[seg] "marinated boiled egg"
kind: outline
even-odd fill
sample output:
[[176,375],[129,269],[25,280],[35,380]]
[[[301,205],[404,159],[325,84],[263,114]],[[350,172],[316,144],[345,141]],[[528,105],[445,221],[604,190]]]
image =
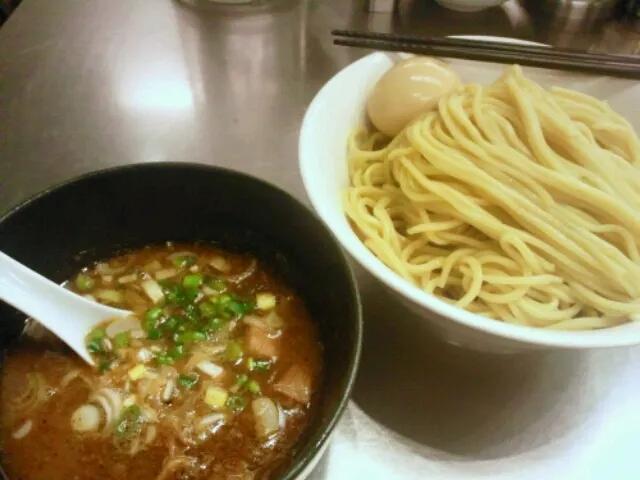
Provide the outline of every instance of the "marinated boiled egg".
[[415,56],[404,60],[396,64],[380,78],[367,102],[367,113],[372,123],[380,132],[392,137],[398,134],[413,120],[420,115],[436,107],[439,100],[457,89],[461,82],[457,74],[445,63],[430,57]]

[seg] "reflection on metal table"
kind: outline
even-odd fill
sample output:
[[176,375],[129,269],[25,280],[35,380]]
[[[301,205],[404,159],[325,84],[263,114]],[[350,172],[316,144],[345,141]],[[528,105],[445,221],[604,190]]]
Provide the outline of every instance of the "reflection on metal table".
[[[334,47],[329,34],[332,27],[435,35],[472,34],[507,36],[608,51],[637,52],[640,36],[633,28],[612,24],[554,22],[550,14],[511,0],[501,7],[470,15],[447,11],[428,1],[399,1],[397,13],[365,13],[355,0],[278,0],[273,8],[247,15],[214,15],[169,1],[25,0],[0,31],[0,211],[53,184],[94,169],[135,162],[188,161],[220,165],[249,172],[275,183],[304,200],[304,194],[297,170],[297,136],[302,116],[315,93],[336,71],[367,52]],[[311,479],[512,478],[633,479],[636,435],[640,428],[638,373],[640,369],[640,349],[592,352],[538,353],[506,359],[467,352],[445,345],[421,327],[421,323],[365,273],[358,271],[366,315],[365,347],[361,370],[353,400],[333,440],[332,446]]]

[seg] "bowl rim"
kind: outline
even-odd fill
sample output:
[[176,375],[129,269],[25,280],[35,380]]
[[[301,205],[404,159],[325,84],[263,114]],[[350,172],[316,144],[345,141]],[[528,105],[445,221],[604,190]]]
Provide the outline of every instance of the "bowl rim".
[[[300,171],[304,186],[311,203],[318,214],[335,234],[343,246],[352,257],[370,273],[392,290],[428,312],[432,312],[458,324],[483,333],[529,345],[541,347],[554,347],[570,349],[605,348],[632,346],[640,343],[640,329],[634,332],[627,331],[623,325],[604,329],[584,331],[559,331],[506,323],[478,315],[447,303],[413,285],[389,268],[380,260],[355,236],[355,232],[349,227],[355,239],[345,237],[342,226],[338,224],[338,219],[328,215],[323,205],[323,194],[314,178],[315,165],[314,158],[322,153],[309,150],[308,145],[315,144],[312,140],[319,125],[323,124],[321,120],[322,110],[331,101],[332,93],[343,81],[355,71],[362,70],[364,74],[378,63],[385,52],[375,51],[353,62],[342,69],[327,81],[314,97],[305,113],[300,131],[298,147]],[[525,40],[505,38],[500,41],[525,44],[536,44]],[[481,37],[485,39],[499,39],[499,37]],[[482,38],[479,36],[470,36],[467,38]]]
[[326,424],[312,437],[293,453],[301,455],[283,472],[282,480],[293,480],[306,470],[312,467],[317,460],[317,456],[325,451],[329,439],[343,415],[352,395],[361,359],[364,325],[361,298],[354,271],[345,251],[337,237],[316,212],[281,187],[254,175],[220,166],[191,162],[167,161],[168,162],[137,163],[114,166],[91,171],[57,183],[20,201],[4,212],[0,212],[0,225],[18,213],[29,205],[44,198],[52,193],[95,177],[106,176],[124,171],[143,170],[166,170],[185,169],[232,176],[264,187],[298,205],[309,217],[313,218],[331,242],[340,261],[340,266],[347,278],[354,305],[354,326],[355,340],[348,360],[346,380],[340,399]]

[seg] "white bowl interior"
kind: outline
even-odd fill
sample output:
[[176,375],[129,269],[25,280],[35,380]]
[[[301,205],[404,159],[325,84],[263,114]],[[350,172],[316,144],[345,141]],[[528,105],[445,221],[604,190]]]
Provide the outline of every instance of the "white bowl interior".
[[[389,287],[423,310],[424,315],[435,314],[483,332],[526,344],[570,348],[607,347],[640,344],[640,322],[634,322],[608,329],[580,332],[560,332],[512,325],[479,316],[449,305],[426,293],[403,279],[381,262],[365,247],[352,230],[343,212],[341,198],[348,182],[346,150],[347,139],[351,131],[363,121],[365,101],[377,81],[403,54],[376,52],[353,63],[334,76],[316,96],[306,113],[301,130],[299,148],[301,175],[312,204],[320,216],[329,226],[349,253],[370,272]],[[532,68],[525,68],[527,76],[544,86],[558,86],[575,89],[605,101],[640,129],[640,84],[631,80],[594,76]],[[448,61],[465,82],[488,84],[497,78],[505,67],[504,65],[452,59]]]

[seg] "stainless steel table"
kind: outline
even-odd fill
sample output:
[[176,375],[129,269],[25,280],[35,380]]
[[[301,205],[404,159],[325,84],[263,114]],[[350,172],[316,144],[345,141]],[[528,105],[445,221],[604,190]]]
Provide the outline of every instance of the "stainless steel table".
[[[398,15],[365,15],[349,0],[277,0],[279,7],[250,15],[225,14],[196,10],[165,0],[26,0],[0,31],[0,211],[55,183],[98,168],[128,163],[174,160],[223,165],[256,174],[283,187],[306,202],[297,170],[297,133],[306,107],[319,87],[339,69],[365,52],[332,47],[329,29],[349,27],[437,34],[493,34],[605,49],[638,47],[637,34],[614,26],[599,29],[560,31],[544,15],[527,14],[518,2],[473,16],[454,14],[424,1],[402,2]],[[543,353],[505,358],[469,353],[441,344],[415,318],[362,272],[358,272],[365,305],[366,327],[364,355],[354,399],[313,479],[509,478],[528,479],[637,479],[640,475],[634,469],[640,429],[640,349],[582,353]]]

